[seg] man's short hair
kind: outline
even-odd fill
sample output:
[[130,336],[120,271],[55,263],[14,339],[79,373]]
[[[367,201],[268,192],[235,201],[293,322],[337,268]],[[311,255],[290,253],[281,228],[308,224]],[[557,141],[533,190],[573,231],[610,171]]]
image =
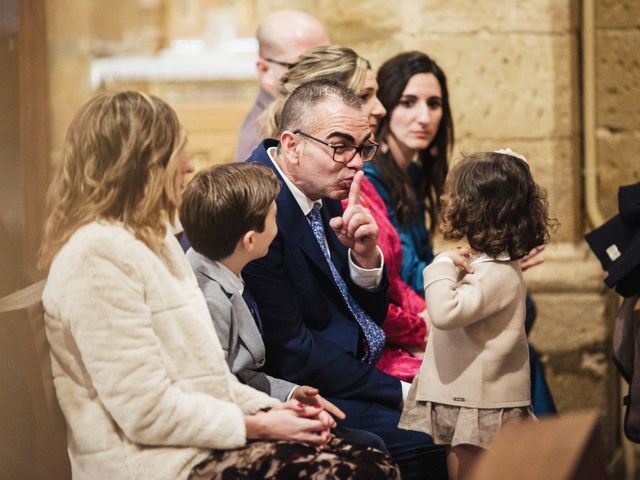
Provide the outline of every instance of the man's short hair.
[[236,163],[215,166],[199,173],[190,181],[185,190],[180,209],[180,220],[192,248],[213,261],[221,260],[232,254],[238,242],[248,231],[253,230],[260,232],[264,231],[266,218],[272,204],[280,191],[280,183],[273,172],[263,165]]
[[331,100],[337,101],[357,110],[361,109],[364,102],[353,90],[342,84],[334,80],[326,79],[319,79],[302,84],[293,91],[286,101],[283,107],[280,125],[278,132],[278,137],[285,131],[290,131],[307,129],[312,123],[318,120],[314,115],[314,111],[316,106],[324,101]]

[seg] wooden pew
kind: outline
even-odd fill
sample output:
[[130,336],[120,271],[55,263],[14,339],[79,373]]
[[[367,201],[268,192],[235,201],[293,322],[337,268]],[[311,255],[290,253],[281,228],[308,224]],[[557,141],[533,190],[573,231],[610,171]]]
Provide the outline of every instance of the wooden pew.
[[44,280],[0,299],[0,479],[58,480],[71,479],[70,467],[67,451],[65,422],[56,400],[53,383],[48,344],[45,335],[43,309],[41,299]]
[[470,480],[607,480],[606,462],[597,413],[593,411],[568,413],[558,417],[550,417],[542,419],[538,422],[531,421],[507,423],[496,435],[488,449],[480,455],[469,476]]

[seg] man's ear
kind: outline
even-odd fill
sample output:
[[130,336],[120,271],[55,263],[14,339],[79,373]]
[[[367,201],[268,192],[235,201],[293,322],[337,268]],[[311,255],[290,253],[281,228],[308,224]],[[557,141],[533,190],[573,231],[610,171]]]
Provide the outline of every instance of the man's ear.
[[292,163],[297,164],[302,155],[302,142],[299,136],[289,131],[285,131],[281,134],[280,141],[280,147],[284,153],[284,157],[288,162]]
[[258,73],[259,77],[265,76],[269,69],[269,65],[268,64],[264,59],[260,58],[258,58],[256,62],[256,69]]

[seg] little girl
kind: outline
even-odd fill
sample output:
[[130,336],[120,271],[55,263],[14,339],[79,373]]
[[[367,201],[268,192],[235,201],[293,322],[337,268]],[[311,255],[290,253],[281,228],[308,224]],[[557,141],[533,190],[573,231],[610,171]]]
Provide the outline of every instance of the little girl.
[[424,271],[425,297],[432,327],[420,373],[413,382],[400,422],[400,427],[429,433],[435,443],[449,445],[447,458],[450,479],[464,478],[474,457],[486,447],[503,422],[532,417],[528,352],[524,325],[526,287],[518,261],[536,247],[548,242],[550,228],[554,222],[548,218],[546,192],[533,181],[526,159],[508,150],[472,154],[458,162],[448,176],[442,201],[442,228],[446,239],[455,240],[465,239],[471,248],[459,248],[443,252]]

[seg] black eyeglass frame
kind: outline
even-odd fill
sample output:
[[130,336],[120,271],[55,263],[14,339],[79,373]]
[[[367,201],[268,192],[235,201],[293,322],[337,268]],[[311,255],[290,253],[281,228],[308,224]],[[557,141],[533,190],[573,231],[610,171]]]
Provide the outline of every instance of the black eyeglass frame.
[[268,62],[276,64],[284,67],[288,69],[292,68],[292,67],[296,64],[278,60],[268,57],[260,57],[264,60]]
[[[333,152],[332,159],[335,163],[346,164],[352,161],[358,153],[364,162],[367,162],[373,159],[378,149],[378,144],[374,142],[364,145],[359,146],[345,145],[332,145],[322,140],[312,136],[300,130],[295,130],[293,133],[315,141],[331,148]],[[344,161],[334,159],[338,148],[344,148],[353,149],[353,155],[349,159]],[[373,148],[371,154],[366,159],[362,152],[366,149],[369,149]]]

